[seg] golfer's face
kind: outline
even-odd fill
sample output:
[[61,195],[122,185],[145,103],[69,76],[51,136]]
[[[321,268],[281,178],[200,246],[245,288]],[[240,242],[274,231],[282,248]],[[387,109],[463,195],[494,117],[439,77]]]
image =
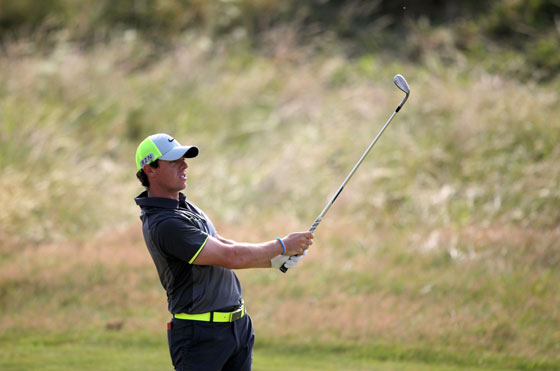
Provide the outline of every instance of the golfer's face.
[[170,161],[160,160],[160,165],[158,171],[158,177],[161,184],[170,191],[178,191],[183,190],[186,186],[186,182],[187,178],[186,174],[186,170],[188,167],[185,158],[181,158],[174,161]]

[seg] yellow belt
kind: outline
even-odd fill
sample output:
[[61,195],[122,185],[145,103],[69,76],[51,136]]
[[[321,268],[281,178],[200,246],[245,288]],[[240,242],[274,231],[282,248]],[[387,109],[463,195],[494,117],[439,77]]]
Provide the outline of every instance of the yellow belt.
[[243,304],[240,308],[232,312],[211,312],[199,314],[193,314],[181,313],[173,314],[174,318],[186,320],[190,320],[210,322],[232,322],[237,320],[241,318],[245,315],[245,308]]

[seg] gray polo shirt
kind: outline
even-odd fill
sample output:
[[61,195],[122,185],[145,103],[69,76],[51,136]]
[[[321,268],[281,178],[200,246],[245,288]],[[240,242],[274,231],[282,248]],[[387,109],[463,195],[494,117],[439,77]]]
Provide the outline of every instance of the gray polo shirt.
[[179,313],[199,314],[214,311],[222,311],[229,310],[239,305],[242,295],[240,282],[233,271],[219,266],[206,266],[192,264],[203,249],[209,236],[216,237],[216,231],[210,219],[199,209],[193,204],[188,201],[183,193],[179,193],[180,199],[148,197],[146,191],[134,199],[141,209],[140,219],[142,220],[144,240],[155,264],[161,282],[167,293],[169,311],[174,314]]

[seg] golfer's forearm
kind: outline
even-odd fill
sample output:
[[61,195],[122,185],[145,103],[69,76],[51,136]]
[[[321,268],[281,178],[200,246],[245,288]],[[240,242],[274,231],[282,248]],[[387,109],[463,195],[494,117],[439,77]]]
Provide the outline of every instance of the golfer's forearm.
[[215,237],[209,237],[194,260],[192,264],[201,265],[210,265],[219,266],[230,269],[259,268],[264,268],[272,266],[269,260],[285,252],[283,247],[286,246],[286,254],[291,255],[299,245],[285,241],[283,245],[278,239],[266,242],[255,244],[239,242],[226,243]]
[[231,246],[228,268],[233,269],[256,268],[270,268],[270,259],[282,253],[283,249],[280,243],[276,240],[258,244],[236,243]]

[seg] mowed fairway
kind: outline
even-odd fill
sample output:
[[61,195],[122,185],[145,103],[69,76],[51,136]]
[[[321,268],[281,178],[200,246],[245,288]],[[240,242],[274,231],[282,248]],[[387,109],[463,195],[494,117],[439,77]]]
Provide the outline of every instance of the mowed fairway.
[[[148,334],[142,330],[125,334],[103,333],[87,331],[70,334],[37,333],[0,340],[3,353],[0,363],[0,369],[8,371],[31,370],[61,371],[74,370],[172,370],[164,338],[158,334]],[[438,360],[418,360],[410,359],[400,360],[407,355],[397,349],[380,351],[374,346],[369,350],[363,347],[354,350],[316,345],[293,345],[289,346],[277,344],[273,347],[269,344],[264,346],[257,344],[254,356],[254,370],[270,371],[277,370],[418,370],[469,370],[474,369],[505,370],[517,366],[533,367],[522,363],[510,363],[509,367],[494,364],[486,365],[481,360],[478,365],[465,357],[460,365],[454,364],[440,355]]]

